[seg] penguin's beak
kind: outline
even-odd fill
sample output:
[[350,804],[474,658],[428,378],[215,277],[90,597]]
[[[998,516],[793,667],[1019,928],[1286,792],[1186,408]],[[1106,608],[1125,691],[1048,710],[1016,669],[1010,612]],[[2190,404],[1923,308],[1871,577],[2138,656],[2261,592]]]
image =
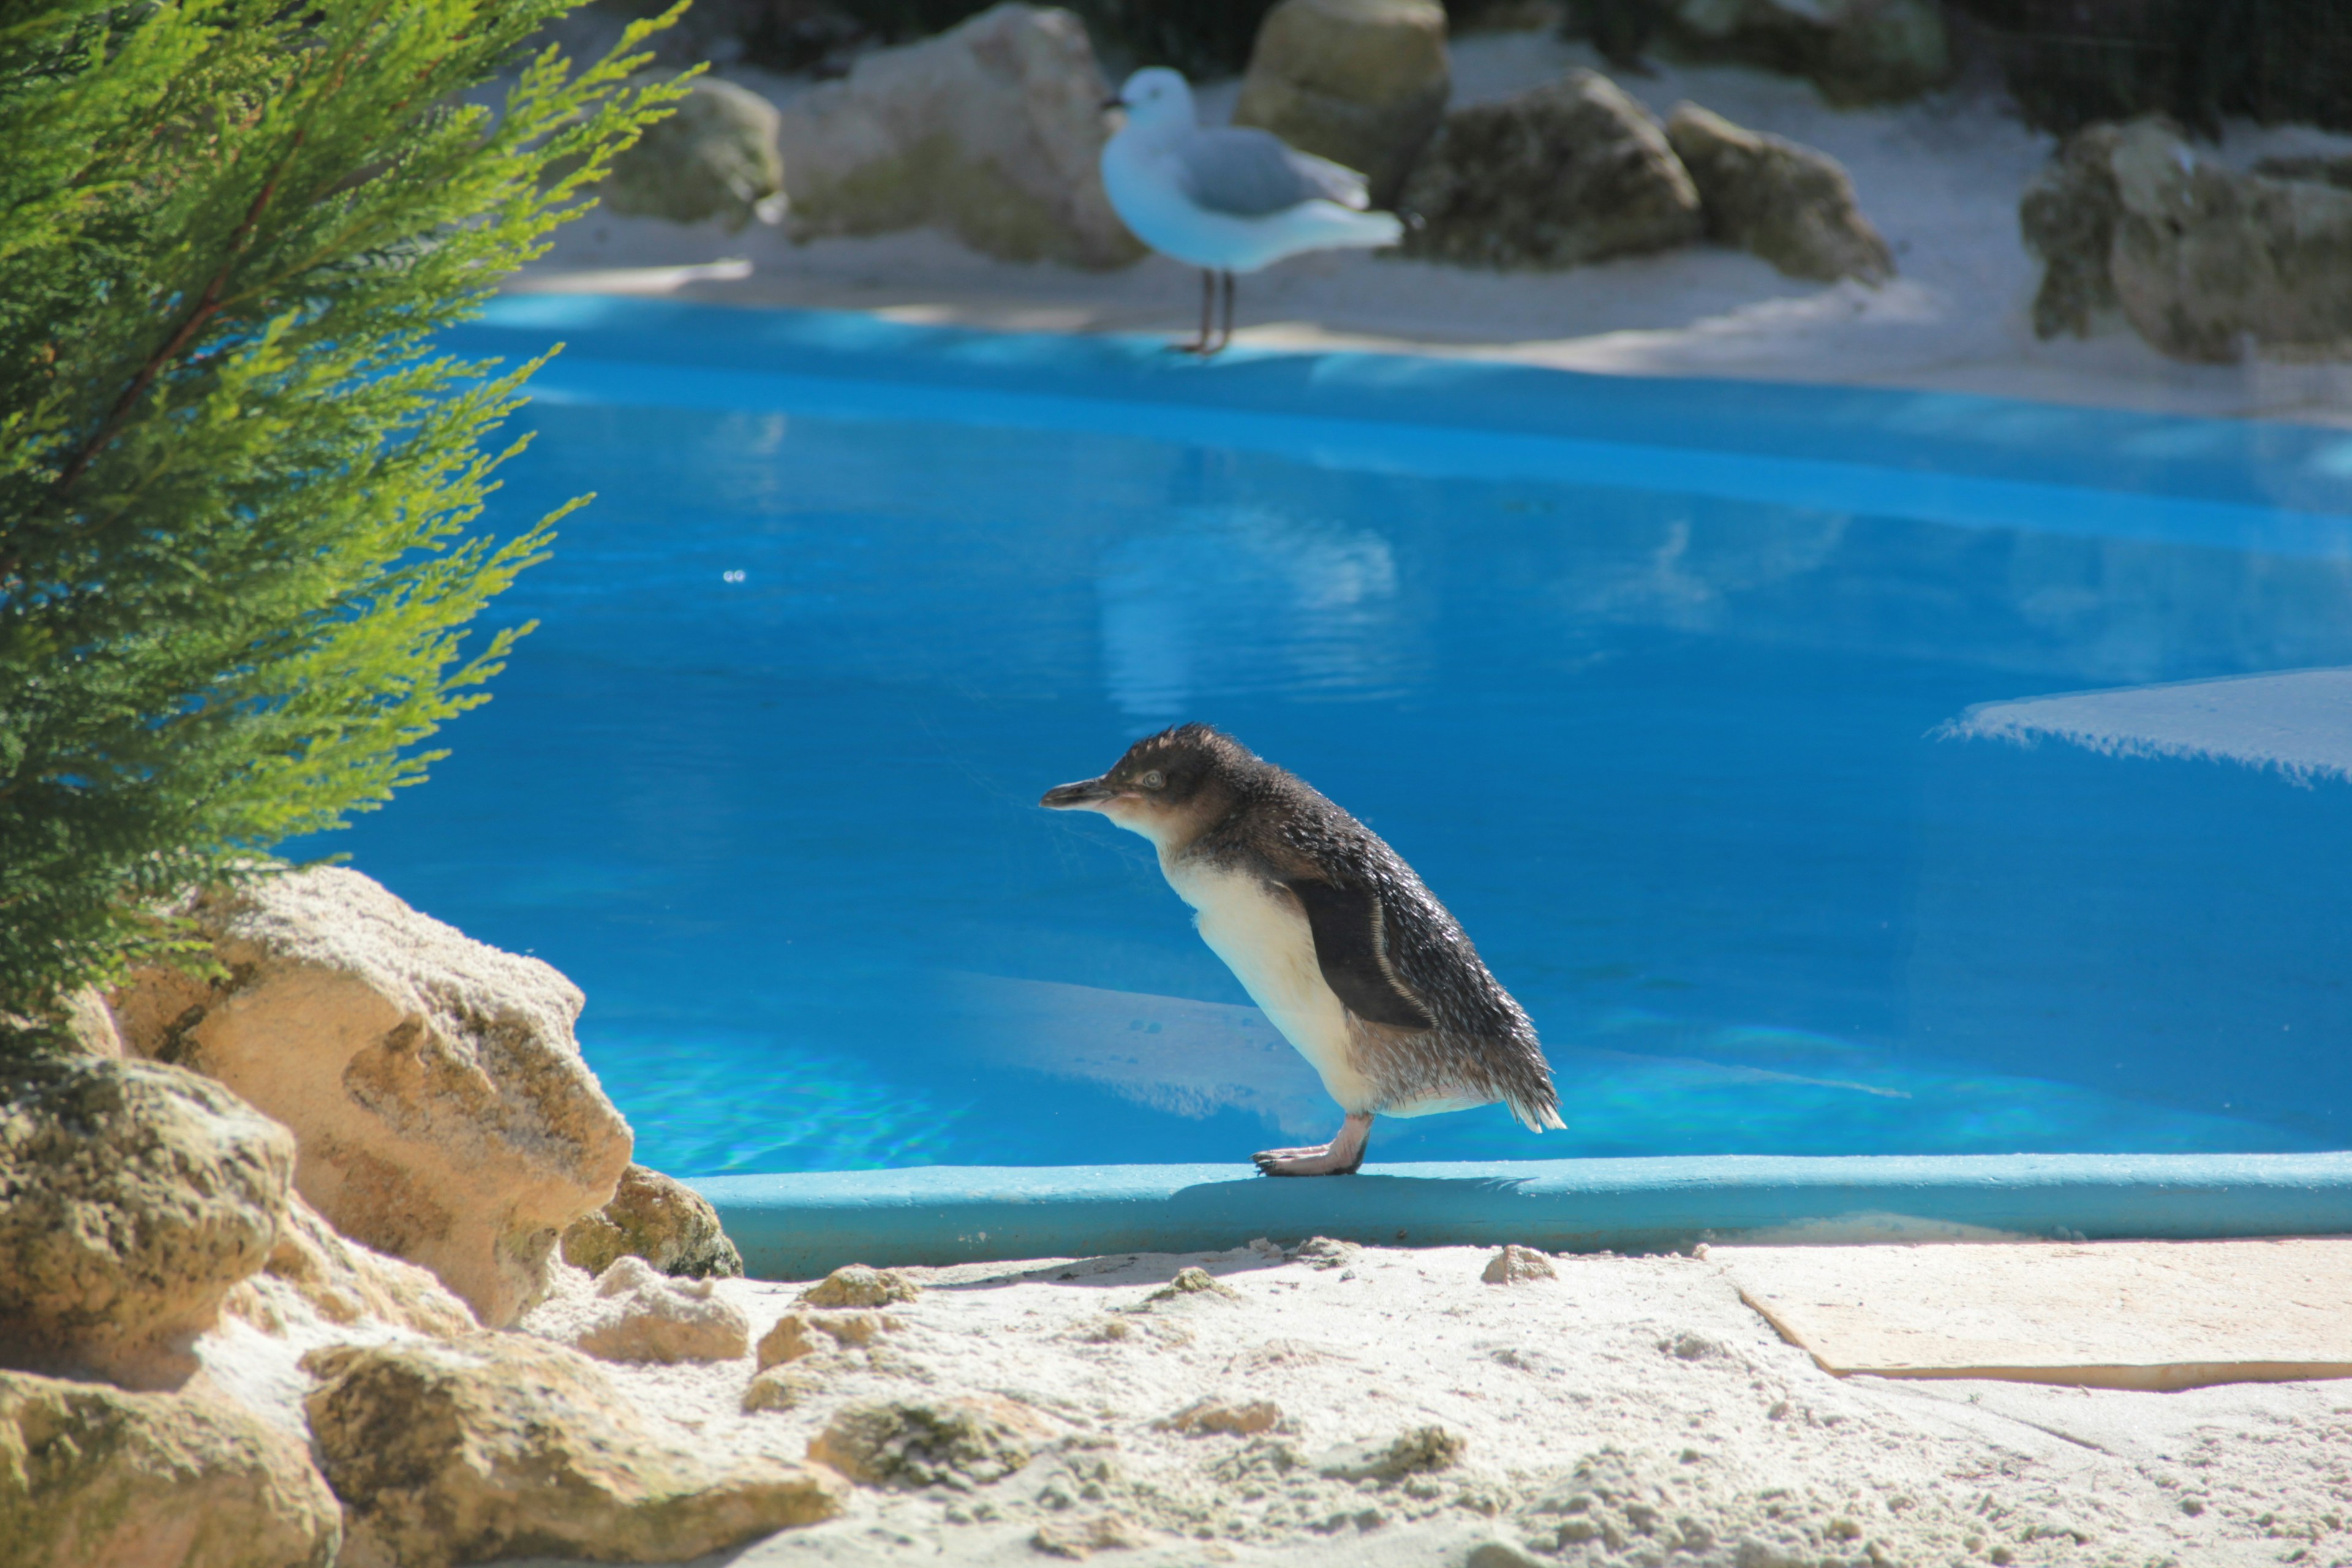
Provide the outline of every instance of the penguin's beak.
[[1091,809],[1116,796],[1117,793],[1099,778],[1061,784],[1047,791],[1041,798],[1040,805],[1048,809]]

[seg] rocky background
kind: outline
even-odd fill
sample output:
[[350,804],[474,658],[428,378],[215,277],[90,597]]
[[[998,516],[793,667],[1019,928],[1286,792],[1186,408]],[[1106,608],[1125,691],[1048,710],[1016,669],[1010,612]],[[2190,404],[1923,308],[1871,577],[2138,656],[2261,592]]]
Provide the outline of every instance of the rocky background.
[[[2176,360],[2344,356],[2352,339],[2352,261],[2346,215],[2352,159],[2313,157],[2239,168],[2212,144],[2224,115],[2352,128],[2352,10],[2323,0],[2243,0],[2218,19],[2181,0],[1592,0],[1442,5],[1435,0],[1304,0],[1166,7],[1098,0],[1070,9],[940,1],[704,0],[662,45],[667,64],[713,63],[679,117],[623,162],[604,198],[612,210],[692,222],[779,223],[795,242],[933,227],[989,257],[1098,270],[1127,267],[1143,253],[1108,208],[1095,167],[1108,129],[1097,106],[1131,64],[1173,60],[1197,75],[1242,73],[1234,118],[1370,174],[1376,199],[1410,216],[1404,255],[1458,267],[1538,273],[1709,243],[1749,250],[1795,279],[1885,285],[1897,257],[1859,206],[1847,173],[1826,154],[1685,103],[1658,120],[1603,73],[1580,69],[1507,100],[1453,107],[1448,40],[1462,28],[1568,31],[1592,38],[1626,71],[1647,73],[1646,59],[1734,60],[1807,79],[1832,105],[1879,104],[1951,89],[2003,90],[2029,122],[2070,133],[2042,180],[2020,195],[2020,237],[2048,270],[2033,328],[2042,337],[2128,328]],[[2181,177],[2143,178],[2083,180],[2126,120],[2168,137]],[[594,47],[639,0],[609,0],[569,24],[575,47]]]

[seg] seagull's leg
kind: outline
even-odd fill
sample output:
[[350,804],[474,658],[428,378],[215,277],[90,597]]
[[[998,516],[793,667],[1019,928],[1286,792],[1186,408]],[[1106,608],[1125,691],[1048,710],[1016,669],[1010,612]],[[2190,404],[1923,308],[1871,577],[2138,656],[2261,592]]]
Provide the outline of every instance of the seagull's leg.
[[1230,271],[1221,272],[1223,290],[1223,329],[1213,353],[1221,352],[1230,344],[1234,331],[1235,288],[1235,275]]
[[1184,352],[1203,356],[1214,352],[1209,345],[1214,286],[1214,272],[1204,268],[1202,272],[1202,315],[1198,335],[1192,342],[1174,346]]
[[1339,1132],[1327,1145],[1264,1151],[1253,1156],[1261,1173],[1276,1176],[1297,1176],[1354,1173],[1363,1163],[1374,1114],[1369,1112],[1348,1113]]

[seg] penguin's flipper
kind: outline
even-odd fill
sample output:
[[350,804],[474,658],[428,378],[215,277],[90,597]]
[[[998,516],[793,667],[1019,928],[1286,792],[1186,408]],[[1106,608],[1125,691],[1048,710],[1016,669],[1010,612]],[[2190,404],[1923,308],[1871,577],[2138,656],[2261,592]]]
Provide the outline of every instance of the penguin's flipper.
[[1322,881],[1297,878],[1285,883],[1303,906],[1310,926],[1318,966],[1326,983],[1348,1010],[1368,1022],[1416,1030],[1433,1027],[1433,1019],[1396,974],[1388,959],[1385,916],[1381,899],[1370,889],[1345,889]]

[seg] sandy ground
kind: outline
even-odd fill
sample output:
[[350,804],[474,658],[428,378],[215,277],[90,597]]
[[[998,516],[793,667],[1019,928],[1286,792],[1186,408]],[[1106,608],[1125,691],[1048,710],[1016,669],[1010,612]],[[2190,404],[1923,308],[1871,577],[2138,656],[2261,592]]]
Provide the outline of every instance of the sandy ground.
[[[802,1360],[811,1390],[796,1408],[744,1415],[738,1406],[752,1362],[609,1370],[686,1440],[723,1455],[760,1450],[796,1459],[845,1405],[981,1394],[1020,1402],[1040,1425],[1034,1459],[1003,1480],[898,1492],[861,1487],[845,1518],[702,1560],[706,1564],[1034,1563],[1106,1545],[1106,1562],[1147,1565],[1217,1563],[1507,1568],[1552,1563],[1769,1568],[1802,1563],[2245,1564],[2352,1563],[2352,1382],[2237,1385],[2156,1394],[1977,1382],[1832,1378],[1740,1301],[1720,1258],[1559,1257],[1554,1279],[1485,1284],[1488,1250],[1347,1248],[1321,1257],[1257,1244],[1221,1255],[1118,1257],[906,1272],[929,1286],[872,1348]],[[1256,1435],[1186,1436],[1154,1425],[1201,1399],[1274,1405],[1275,1426]],[[1432,1426],[1464,1440],[1455,1463],[1399,1476],[1347,1479],[1349,1467]],[[762,1333],[796,1301],[799,1287],[734,1280],[720,1285]],[[588,1285],[582,1274],[527,1323],[559,1330]],[[1188,1265],[1204,1267],[1224,1290],[1154,1295]]]
[[[1829,109],[1808,83],[1741,68],[1670,66],[1621,82],[1661,115],[1683,99],[1832,153],[1853,174],[1864,210],[1895,246],[1903,276],[1885,289],[1801,283],[1748,255],[1706,246],[1557,273],[1497,274],[1349,252],[1293,258],[1242,284],[1243,344],[1272,349],[1353,347],[1503,359],[1619,374],[1725,376],[1945,389],[2220,416],[2262,416],[2352,425],[2352,365],[2254,362],[2234,366],[2185,365],[2163,359],[2120,323],[2088,341],[2036,342],[2025,315],[2039,273],[2018,237],[2017,201],[2053,143],[2021,125],[1996,89],[1975,82],[1906,106],[1857,112]],[[1189,332],[1198,304],[1197,274],[1161,258],[1108,274],[990,260],[931,231],[791,245],[777,229],[724,230],[595,214],[561,232],[554,251],[521,274],[514,288],[658,293],[730,303],[870,310],[904,321],[1053,331]],[[1455,102],[1491,100],[1598,60],[1585,47],[1539,34],[1480,34],[1455,41]],[[2210,154],[2239,166],[2269,153],[2352,150],[2352,136],[2237,125]],[[729,74],[782,100],[805,84],[740,68]],[[1202,89],[1203,118],[1226,117],[1237,88],[1228,81]]]

